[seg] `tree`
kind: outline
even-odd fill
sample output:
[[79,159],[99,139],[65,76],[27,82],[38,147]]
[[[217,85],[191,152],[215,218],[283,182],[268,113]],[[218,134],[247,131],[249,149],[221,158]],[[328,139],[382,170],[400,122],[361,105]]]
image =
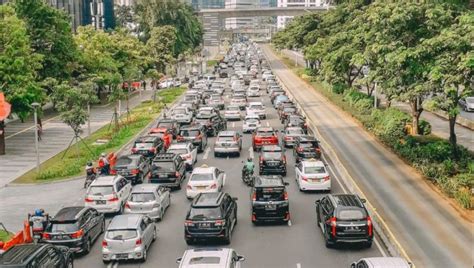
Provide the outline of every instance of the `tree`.
[[131,26],[134,23],[133,10],[131,6],[123,5],[115,5],[115,11],[114,13],[116,17],[115,19],[117,27],[122,28],[127,28]]
[[77,48],[74,42],[71,26],[70,17],[63,11],[52,7],[41,0],[15,0],[13,6],[18,17],[25,21],[33,50],[37,53],[43,55],[42,67],[38,72],[38,79],[40,80],[51,77],[61,81],[69,79],[74,65],[73,62],[77,61]]
[[151,30],[150,37],[146,44],[146,48],[148,52],[154,69],[161,73],[165,73],[167,65],[171,64],[173,61],[173,48],[177,40],[176,35],[176,29],[172,26],[164,26],[160,27],[155,27]]

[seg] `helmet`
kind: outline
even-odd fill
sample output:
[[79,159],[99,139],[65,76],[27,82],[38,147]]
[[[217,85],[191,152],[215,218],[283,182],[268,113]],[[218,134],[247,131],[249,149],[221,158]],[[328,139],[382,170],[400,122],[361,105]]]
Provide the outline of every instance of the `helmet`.
[[101,157],[106,157],[106,154],[105,153],[101,153]]
[[252,158],[248,157],[247,161],[249,162],[253,161]]
[[92,167],[93,165],[93,163],[89,161],[89,163],[88,161],[86,165],[89,167]]
[[43,210],[41,209],[36,209],[35,212],[35,216],[42,216],[43,214]]

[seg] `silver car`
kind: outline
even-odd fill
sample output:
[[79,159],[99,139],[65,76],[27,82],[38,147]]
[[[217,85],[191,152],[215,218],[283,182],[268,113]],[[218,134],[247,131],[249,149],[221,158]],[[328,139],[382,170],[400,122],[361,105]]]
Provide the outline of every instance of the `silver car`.
[[214,147],[214,156],[217,157],[224,154],[224,155],[233,154],[238,156],[239,157],[240,156],[240,152],[242,148],[242,142],[241,135],[235,131],[222,131],[218,134]]
[[111,261],[128,260],[132,259],[137,260],[146,261],[147,257],[147,251],[150,247],[157,237],[157,229],[153,221],[147,216],[136,214],[131,214],[129,215],[119,215],[114,217],[107,229],[102,242],[102,257],[104,263],[108,263]]
[[244,257],[237,254],[236,251],[230,248],[197,248],[195,249],[190,249],[185,251],[182,257],[177,259],[177,264],[178,262],[180,268],[204,267],[223,268],[240,268],[242,263],[245,259]]
[[397,257],[373,257],[369,258],[364,258],[356,262],[352,263],[350,267],[353,268],[363,267],[366,268],[409,268],[413,267],[411,263],[406,261],[405,259]]
[[143,214],[155,220],[161,220],[163,217],[165,212],[170,205],[170,193],[169,189],[160,186],[156,184],[142,184],[136,185],[133,188],[130,196],[125,204],[124,214]]
[[229,105],[226,109],[224,113],[224,118],[228,120],[241,120],[242,116],[240,111],[240,107],[236,105]]

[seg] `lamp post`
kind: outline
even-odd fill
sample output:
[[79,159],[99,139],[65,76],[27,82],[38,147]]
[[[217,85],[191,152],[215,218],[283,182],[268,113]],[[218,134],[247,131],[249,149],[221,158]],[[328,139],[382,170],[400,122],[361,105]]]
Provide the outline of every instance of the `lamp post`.
[[35,141],[36,159],[36,170],[38,174],[40,170],[39,147],[38,140],[38,125],[37,112],[37,108],[40,107],[40,104],[36,102],[35,102],[31,104],[31,105],[34,110],[34,121],[35,137]]

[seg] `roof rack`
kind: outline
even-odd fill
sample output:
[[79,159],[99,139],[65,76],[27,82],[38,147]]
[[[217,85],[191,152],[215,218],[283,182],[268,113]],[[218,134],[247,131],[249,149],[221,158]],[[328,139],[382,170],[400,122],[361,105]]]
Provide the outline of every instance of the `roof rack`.
[[153,161],[160,160],[170,160],[175,158],[176,156],[176,154],[172,153],[159,153],[154,157]]

